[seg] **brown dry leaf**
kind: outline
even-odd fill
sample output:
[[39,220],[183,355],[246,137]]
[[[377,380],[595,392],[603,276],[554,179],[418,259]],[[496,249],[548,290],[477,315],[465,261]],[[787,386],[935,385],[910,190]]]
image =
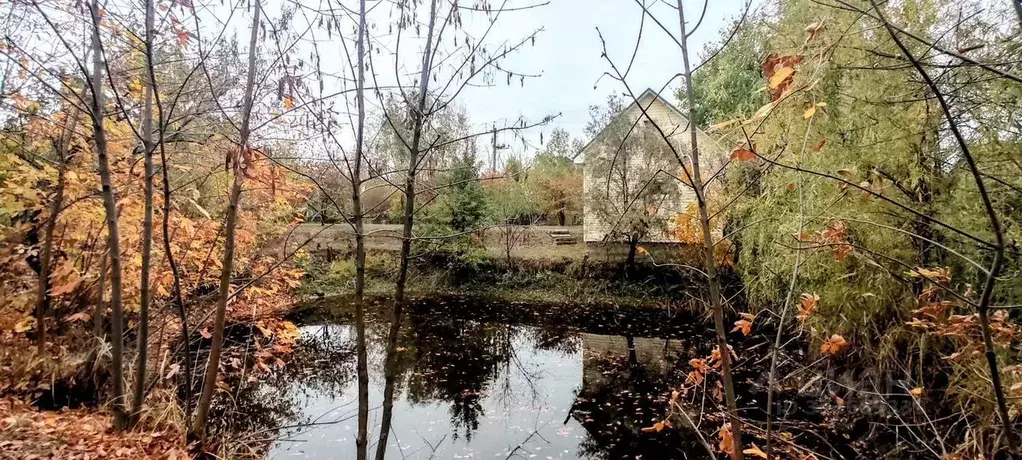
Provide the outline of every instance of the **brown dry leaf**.
[[821,33],[825,30],[825,28],[822,23],[815,22],[810,24],[805,28],[805,32],[809,33],[805,41],[806,44],[818,38]]
[[801,321],[806,321],[818,307],[818,303],[820,298],[816,293],[808,294],[810,293],[803,293],[800,298],[798,318]]
[[91,314],[86,311],[76,313],[67,317],[66,319],[73,322],[78,321],[83,322],[87,321],[91,318]]
[[720,441],[718,446],[721,452],[728,454],[732,453],[734,449],[734,443],[730,423],[725,423],[718,431],[718,436]]
[[817,152],[821,151],[824,146],[826,142],[826,139],[821,139],[819,143],[816,145],[812,147],[812,150]]
[[688,374],[687,383],[691,383],[697,385],[701,385],[704,380],[704,377],[707,371],[707,361],[704,359],[698,359],[691,359],[689,363],[694,369]]

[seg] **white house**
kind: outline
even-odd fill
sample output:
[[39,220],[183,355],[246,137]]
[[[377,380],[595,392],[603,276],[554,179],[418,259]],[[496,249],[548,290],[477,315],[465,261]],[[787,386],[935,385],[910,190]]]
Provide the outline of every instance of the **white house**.
[[[702,174],[704,182],[723,165],[728,153],[716,140],[693,126],[679,109],[651,89],[646,89],[640,96],[623,110],[608,126],[585,145],[577,158],[583,170],[583,223],[584,241],[590,243],[624,241],[625,237],[620,235],[622,222],[618,218],[611,222],[607,217],[615,214],[604,209],[597,212],[596,207],[603,205],[597,197],[606,189],[608,197],[614,194],[620,198],[648,184],[655,172],[662,170],[660,176],[673,182],[657,198],[645,198],[646,212],[664,217],[670,222],[696,202],[694,189],[676,180],[685,176],[675,154],[681,157],[686,164],[690,164],[690,129],[696,129]],[[621,126],[643,127],[647,137],[653,134],[661,146],[656,152],[621,155],[623,140],[629,137],[622,135]],[[679,243],[670,228],[662,228],[651,231],[641,239],[645,243]],[[626,161],[633,172],[633,177],[611,179],[611,173],[626,167],[615,164],[619,156]],[[665,136],[670,140],[673,150],[661,141]],[[610,126],[617,126],[617,131],[609,134]],[[630,128],[628,136],[640,130]],[[614,123],[624,121],[623,125]],[[630,206],[622,209],[632,210]]]

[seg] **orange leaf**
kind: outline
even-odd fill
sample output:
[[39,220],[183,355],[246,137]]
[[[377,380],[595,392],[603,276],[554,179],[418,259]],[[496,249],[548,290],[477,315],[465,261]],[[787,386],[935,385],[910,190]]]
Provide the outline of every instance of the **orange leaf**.
[[748,161],[752,160],[756,158],[756,154],[752,151],[743,147],[735,147],[731,153],[731,159],[739,161]]
[[644,432],[661,432],[665,427],[665,423],[661,422],[656,422],[653,426],[649,427],[646,427],[642,428],[643,433]]
[[295,105],[293,98],[290,96],[285,96],[283,99],[283,107],[287,110],[293,109]]
[[753,323],[754,317],[753,315],[745,313],[746,314],[742,314],[743,318],[735,322],[735,326],[731,332],[741,331],[744,336],[748,336],[751,332],[751,328]]
[[841,336],[837,334],[833,334],[830,338],[821,345],[821,352],[828,355],[835,355],[842,351],[848,344],[846,340]]
[[820,140],[820,142],[816,145],[812,147],[812,150],[817,152],[821,151],[825,144],[826,140],[825,138]]

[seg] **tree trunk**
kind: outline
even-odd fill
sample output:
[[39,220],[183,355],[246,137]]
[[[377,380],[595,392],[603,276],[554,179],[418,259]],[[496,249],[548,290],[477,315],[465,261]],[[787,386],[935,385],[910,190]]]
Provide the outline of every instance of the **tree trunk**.
[[[713,237],[710,224],[704,185],[701,179],[696,126],[691,126],[689,130],[690,136],[692,171],[692,185],[696,194],[699,211],[704,253],[710,300],[713,312],[718,348],[722,367],[721,372],[728,410],[727,416],[733,437],[731,458],[735,460],[744,460],[741,423],[738,413],[731,369],[730,350],[727,344],[727,330],[724,325],[724,314],[721,299],[721,287],[716,265]],[[685,19],[682,1],[677,0],[681,32],[680,37],[684,69],[683,74],[687,99],[689,103],[689,120],[696,120],[695,99],[688,49]]]
[[223,259],[212,341],[201,393],[197,404],[196,415],[191,434],[200,438],[205,438],[208,414],[216,386],[220,356],[222,351],[227,302],[230,294],[230,284],[233,267],[237,218],[244,178],[243,157],[242,153],[249,149],[250,123],[255,82],[256,53],[261,11],[261,0],[255,0],[250,42],[247,77],[244,97],[238,149],[232,153],[233,159],[233,181],[225,226],[225,241]]
[[105,296],[108,265],[108,251],[104,251],[101,260],[98,284],[98,297],[93,316],[93,335],[102,342],[105,341],[105,334],[103,334],[103,325],[105,310]]
[[90,4],[90,12],[92,23],[92,74],[90,80],[92,96],[90,109],[96,150],[98,159],[108,236],[108,256],[110,264],[112,365],[111,375],[113,382],[112,391],[114,424],[117,429],[125,428],[128,421],[127,417],[123,375],[123,320],[122,269],[120,255],[118,222],[115,191],[112,182],[103,112],[102,74],[104,68],[100,28],[99,5],[98,0],[93,0]]
[[634,266],[635,264],[635,258],[637,250],[638,239],[634,234],[629,236],[628,244],[629,248],[627,258],[626,257],[625,269],[626,273],[630,271]]
[[425,118],[428,84],[430,76],[433,41],[437,12],[437,0],[431,0],[430,15],[419,80],[418,101],[413,113],[413,124],[412,141],[409,147],[408,167],[404,195],[404,213],[401,250],[393,313],[388,338],[385,371],[385,380],[384,397],[381,420],[381,427],[375,460],[384,460],[392,418],[397,344],[406,293],[406,287],[415,205],[415,178],[420,152],[420,145]]
[[565,226],[566,224],[566,213],[563,207],[558,212],[558,222],[559,226]]
[[361,175],[361,167],[363,158],[365,115],[364,86],[365,86],[364,64],[366,28],[366,0],[360,0],[359,23],[359,35],[357,41],[357,63],[356,102],[358,114],[356,137],[356,156],[351,174],[353,222],[355,231],[356,269],[354,296],[357,350],[358,408],[358,429],[356,441],[357,460],[364,460],[368,458],[367,446],[368,436],[368,390],[369,384],[367,364],[367,351],[364,303],[365,265],[365,252],[363,214],[361,195],[362,180]]
[[[144,399],[148,348],[149,324],[149,304],[151,300],[150,285],[151,259],[153,231],[153,177],[154,173],[153,158],[154,149],[152,127],[153,83],[151,74],[146,72],[143,109],[141,126],[143,139],[145,180],[144,187],[144,214],[141,259],[140,292],[140,304],[138,330],[136,370],[133,399],[130,417],[130,425],[137,424]],[[154,22],[154,11],[153,0],[146,0],[145,25],[145,46],[147,51],[147,69],[153,65],[148,60],[152,55],[148,51],[152,46]]]
[[56,223],[63,204],[67,158],[65,156],[62,135],[61,144],[57,146],[58,160],[58,176],[53,200],[50,207],[50,212],[44,228],[44,232],[40,254],[40,271],[38,277],[36,314],[37,324],[37,352],[41,355],[45,350],[46,339],[45,316],[50,304],[51,299],[49,293],[53,240]]
[[165,134],[166,123],[159,92],[156,84],[154,64],[152,57],[153,50],[150,46],[147,50],[147,58],[149,77],[153,85],[154,97],[158,115],[158,123],[157,127],[159,134],[158,147],[160,151],[163,205],[162,209],[161,230],[163,242],[163,249],[172,272],[173,282],[172,292],[173,296],[172,302],[176,307],[181,325],[181,339],[184,355],[183,373],[185,381],[185,424],[186,430],[190,431],[192,423],[193,373],[187,311],[183,298],[181,283],[180,270],[172,250],[170,226],[171,204],[171,196],[172,192],[169,175],[169,169],[166,151]]

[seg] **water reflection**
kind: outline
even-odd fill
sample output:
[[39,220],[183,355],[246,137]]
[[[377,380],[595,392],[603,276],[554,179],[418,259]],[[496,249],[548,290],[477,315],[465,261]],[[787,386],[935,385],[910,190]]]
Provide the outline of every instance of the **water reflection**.
[[[508,321],[506,305],[462,305],[458,308],[422,301],[412,305],[402,321],[394,363],[394,410],[386,457],[400,459],[455,458],[536,458],[540,459],[603,458],[698,458],[702,450],[681,438],[681,432],[642,433],[663,411],[671,383],[683,381],[683,364],[699,350],[689,350],[685,342],[664,338],[609,334],[607,320],[592,316],[567,320],[553,316],[532,321]],[[278,424],[291,428],[279,429],[269,457],[355,458],[357,387],[354,358],[355,330],[346,320],[304,325],[300,350],[283,372],[261,385],[250,398],[279,415]],[[369,405],[370,453],[375,452],[381,421],[388,324],[368,319],[366,335],[370,381]],[[670,318],[649,319],[665,337]]]

